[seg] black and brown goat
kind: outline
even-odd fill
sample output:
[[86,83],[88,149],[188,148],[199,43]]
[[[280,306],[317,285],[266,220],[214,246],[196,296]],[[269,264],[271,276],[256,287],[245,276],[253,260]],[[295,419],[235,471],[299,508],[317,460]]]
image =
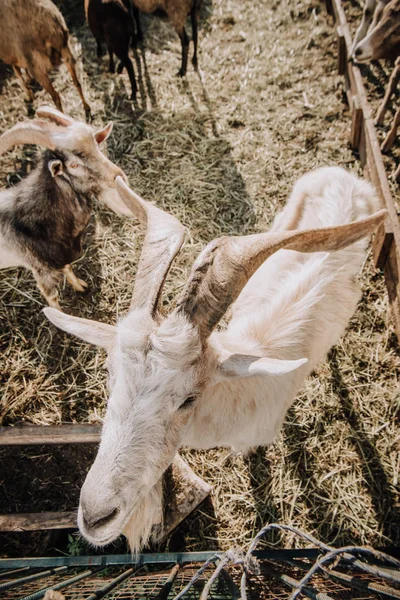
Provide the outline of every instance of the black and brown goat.
[[123,201],[113,202],[113,195],[118,196],[114,182],[118,175],[125,177],[122,171],[102,154],[97,146],[111,134],[112,123],[95,132],[88,125],[77,122],[51,108],[42,108],[37,112],[52,119],[53,123],[37,119],[18,124],[0,136],[0,154],[17,144],[37,144],[47,147],[34,170],[17,185],[0,192],[0,268],[23,266],[31,270],[42,293],[51,307],[59,308],[57,285],[62,273],[75,290],[82,291],[88,286],[85,282],[77,278],[70,264],[80,256],[82,239],[92,211],[92,200],[96,197],[102,199],[118,213]]
[[97,43],[97,53],[100,57],[102,53],[102,44],[106,44],[109,55],[109,68],[111,73],[115,72],[114,53],[120,61],[118,68],[118,73],[122,72],[123,68],[126,68],[129,76],[131,87],[131,96],[133,100],[136,96],[137,88],[133,66],[129,54],[129,48],[135,36],[133,17],[133,8],[130,0],[85,0],[84,4],[86,17],[90,28]]

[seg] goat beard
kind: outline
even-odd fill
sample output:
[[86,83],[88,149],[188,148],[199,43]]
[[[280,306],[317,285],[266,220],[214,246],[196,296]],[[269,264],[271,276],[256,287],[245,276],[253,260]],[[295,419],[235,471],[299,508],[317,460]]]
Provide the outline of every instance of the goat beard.
[[151,538],[155,539],[159,538],[163,524],[163,492],[162,479],[149,491],[148,495],[140,499],[133,512],[128,522],[125,526],[122,532],[127,539],[132,554],[138,554],[143,547],[147,545]]

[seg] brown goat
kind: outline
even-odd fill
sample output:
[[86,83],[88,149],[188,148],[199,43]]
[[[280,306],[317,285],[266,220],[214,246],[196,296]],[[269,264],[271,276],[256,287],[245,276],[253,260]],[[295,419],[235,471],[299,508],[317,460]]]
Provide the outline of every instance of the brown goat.
[[133,11],[136,23],[137,33],[137,39],[141,40],[143,36],[140,24],[139,15],[139,11],[146,13],[152,13],[160,9],[166,13],[169,19],[179,36],[182,46],[182,60],[181,67],[178,73],[181,76],[185,76],[187,69],[188,53],[190,41],[185,29],[186,20],[190,14],[192,29],[192,36],[194,47],[192,62],[196,71],[198,67],[197,51],[198,41],[197,22],[201,4],[201,0],[132,0],[134,9]]
[[13,67],[15,73],[19,77],[28,97],[28,101],[33,101],[33,94],[22,74],[22,68],[41,85],[51,96],[57,108],[62,112],[62,105],[60,96],[54,88],[48,74],[51,69],[58,66],[64,60],[80,96],[86,113],[90,113],[90,108],[84,97],[81,85],[77,77],[75,66],[76,61],[69,45],[69,32],[64,19],[61,13],[51,0],[0,0],[0,21],[2,25],[2,32],[0,38],[0,59]]
[[[375,122],[377,125],[382,126],[384,122],[384,118],[391,98],[395,91],[400,80],[400,0],[381,0],[375,10],[371,27],[366,37],[359,42],[354,49],[353,58],[358,62],[364,63],[373,60],[386,59],[397,60],[391,76],[382,102],[379,108]],[[383,152],[389,151],[393,144],[396,138],[397,131],[400,125],[400,107],[396,113],[392,126],[385,139],[381,147]],[[400,164],[395,173],[395,179],[400,180]]]

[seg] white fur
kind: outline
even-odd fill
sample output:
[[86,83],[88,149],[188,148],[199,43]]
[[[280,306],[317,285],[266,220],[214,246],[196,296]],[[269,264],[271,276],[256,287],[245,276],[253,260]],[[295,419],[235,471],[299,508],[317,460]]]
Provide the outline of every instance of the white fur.
[[[115,538],[118,532],[125,531],[132,547],[137,550],[150,533],[149,520],[158,523],[161,499],[157,491],[162,474],[181,445],[199,449],[225,445],[244,452],[255,446],[272,443],[304,380],[342,334],[357,305],[361,293],[355,281],[365,256],[367,241],[363,240],[337,252],[306,254],[282,249],[266,261],[250,279],[232,308],[232,316],[226,330],[213,332],[205,348],[201,347],[197,331],[182,314],[172,312],[160,325],[143,312],[132,311],[119,325],[108,357],[112,389],[98,456],[82,489],[81,505],[93,521],[102,519],[116,506],[119,514],[108,523],[90,528],[80,525],[84,535],[95,544],[102,544]],[[309,174],[299,180],[285,209],[275,220],[273,231],[287,228],[294,215],[299,215],[298,228],[307,229],[339,225],[363,218],[374,211],[377,203],[371,186],[339,168],[324,168]],[[76,319],[63,314],[61,328],[76,334]],[[193,394],[198,396],[191,408],[178,408]],[[77,334],[89,340],[90,336],[84,328]]]

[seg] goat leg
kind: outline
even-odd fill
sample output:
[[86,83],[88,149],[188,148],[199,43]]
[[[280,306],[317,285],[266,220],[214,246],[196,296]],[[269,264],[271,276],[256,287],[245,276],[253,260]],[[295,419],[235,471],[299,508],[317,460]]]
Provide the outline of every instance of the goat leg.
[[198,69],[198,59],[197,55],[198,43],[198,33],[197,14],[196,5],[192,9],[191,14],[192,36],[194,47],[192,62],[195,71],[199,70]]
[[67,45],[62,51],[62,56],[67,65],[68,70],[75,86],[81,99],[83,106],[86,115],[90,115],[91,109],[84,96],[81,84],[77,76],[76,71],[76,60],[71,51],[68,43]]
[[110,73],[115,73],[115,67],[114,56],[112,51],[109,47],[108,49],[109,55],[109,69]]
[[71,264],[67,264],[62,270],[62,272],[65,276],[67,281],[75,291],[84,292],[88,288],[88,284],[83,280],[77,277],[73,271]]
[[122,59],[121,60],[118,71],[121,72],[124,67],[126,68],[129,76],[132,91],[131,94],[131,99],[133,100],[136,98],[137,88],[136,82],[135,75],[132,62],[128,55],[126,58]]
[[28,102],[33,102],[34,98],[33,92],[24,78],[21,71],[20,67],[16,66],[13,66],[13,68],[14,72],[19,79],[26,93]]
[[45,298],[49,306],[56,309],[61,310],[58,299],[58,290],[57,286],[59,277],[57,272],[55,272],[49,269],[43,268],[37,267],[39,268],[33,268],[32,271],[38,287],[42,294]]
[[395,90],[400,79],[400,58],[398,58],[390,78],[383,100],[379,109],[374,123],[378,126],[382,126],[384,122],[384,117],[391,97]]
[[59,111],[63,112],[62,104],[60,96],[55,89],[49,77],[44,64],[39,53],[36,53],[36,56],[32,55],[31,61],[28,66],[30,72],[38,82],[51,96],[54,103]]
[[133,6],[133,14],[134,20],[136,27],[136,31],[133,35],[131,44],[132,48],[136,48],[138,43],[141,43],[143,40],[143,32],[141,28],[140,20],[139,11],[137,7]]
[[182,50],[182,60],[181,67],[178,73],[179,76],[182,77],[186,75],[187,70],[187,66],[189,46],[190,40],[183,25],[182,28],[178,30],[178,34],[181,40]]

